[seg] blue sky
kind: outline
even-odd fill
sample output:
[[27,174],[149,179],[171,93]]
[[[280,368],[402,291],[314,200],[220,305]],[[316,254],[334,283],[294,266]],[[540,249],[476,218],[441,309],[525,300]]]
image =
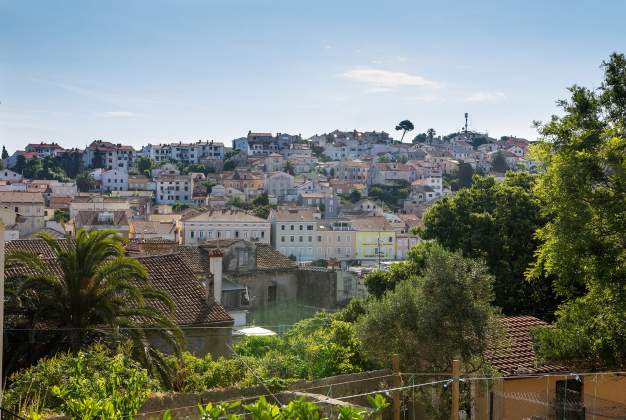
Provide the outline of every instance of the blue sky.
[[626,1],[616,0],[592,1],[410,1],[225,1],[163,1],[15,1],[0,0],[0,140],[11,152],[29,142],[58,141],[64,146],[82,146],[98,138],[135,145],[179,140],[212,139],[226,142],[246,134],[248,130],[313,134],[339,129],[382,130],[392,132],[397,121],[411,119],[419,132],[432,127],[442,134],[462,127],[464,112],[470,112],[470,127],[497,136],[511,134],[535,139],[532,120],[544,120],[556,111],[554,100],[566,96],[566,87],[574,83],[596,87],[601,79],[600,63],[613,51],[626,51]]

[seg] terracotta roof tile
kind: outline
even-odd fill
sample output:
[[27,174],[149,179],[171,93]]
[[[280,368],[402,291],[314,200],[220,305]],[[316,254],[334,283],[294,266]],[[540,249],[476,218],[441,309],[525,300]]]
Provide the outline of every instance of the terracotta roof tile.
[[297,268],[296,263],[267,244],[257,243],[256,246],[256,256],[257,270],[263,271],[278,270],[293,270]]
[[557,365],[543,364],[539,362],[534,351],[530,331],[534,327],[548,325],[539,319],[531,316],[516,316],[514,317],[505,317],[500,320],[505,335],[504,339],[505,343],[496,348],[494,344],[488,350],[485,356],[492,366],[504,374],[512,376],[523,374],[530,374],[567,371],[567,367]]

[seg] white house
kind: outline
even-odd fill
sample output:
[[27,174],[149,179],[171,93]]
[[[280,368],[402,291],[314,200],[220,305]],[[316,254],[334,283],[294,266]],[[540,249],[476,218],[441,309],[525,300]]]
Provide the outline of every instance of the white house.
[[16,172],[12,171],[8,169],[2,169],[4,170],[0,170],[0,180],[5,181],[14,182],[18,182],[22,180],[23,176],[20,174]]
[[121,168],[116,168],[102,172],[101,179],[101,191],[105,192],[112,191],[128,191],[128,173],[125,169]]

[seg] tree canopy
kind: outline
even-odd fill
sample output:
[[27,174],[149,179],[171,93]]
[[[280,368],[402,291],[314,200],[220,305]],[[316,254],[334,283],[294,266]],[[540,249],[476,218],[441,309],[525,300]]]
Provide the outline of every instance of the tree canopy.
[[[381,298],[373,299],[366,303],[365,313],[358,318],[357,328],[364,350],[369,357],[380,362],[389,358],[389,353],[396,353],[400,355],[402,365],[410,369],[422,370],[435,368],[439,371],[447,371],[453,358],[460,357],[465,364],[473,365],[482,354],[495,325],[493,321],[495,312],[491,306],[493,277],[480,261],[463,257],[461,253],[448,251],[437,244],[432,244],[423,255],[424,260],[397,263],[402,278],[393,289],[386,291]],[[414,269],[421,264],[423,269]]]
[[401,139],[401,143],[406,133],[406,132],[414,130],[414,126],[412,122],[408,120],[403,120],[394,128],[398,131],[403,131],[403,132]]
[[610,367],[626,367],[626,337],[623,333],[626,322],[626,240],[626,57],[622,54],[614,54],[603,64],[604,80],[598,89],[593,90],[575,85],[569,88],[571,98],[559,101],[564,116],[553,116],[549,122],[539,127],[543,139],[532,151],[543,169],[534,190],[543,203],[543,215],[548,222],[538,230],[539,244],[536,261],[530,274],[534,277],[545,275],[555,276],[557,291],[569,300],[560,307],[554,328],[537,331],[539,353],[550,360],[578,361]]
[[534,236],[536,230],[545,224],[545,218],[540,211],[540,201],[532,192],[534,177],[530,174],[509,172],[503,182],[497,183],[493,177],[474,177],[472,187],[459,190],[454,196],[444,198],[435,203],[423,218],[424,228],[422,234],[423,238],[436,240],[448,249],[461,251],[467,257],[484,258],[490,270],[495,276],[495,295],[494,304],[502,308],[505,314],[511,315],[522,314],[532,314],[541,318],[550,319],[557,303],[549,280],[544,276],[540,276],[532,283],[525,280],[525,272],[530,267],[538,244]]

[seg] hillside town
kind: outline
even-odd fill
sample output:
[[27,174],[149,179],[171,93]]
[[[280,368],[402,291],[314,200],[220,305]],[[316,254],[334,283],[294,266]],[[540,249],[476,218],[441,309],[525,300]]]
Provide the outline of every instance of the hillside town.
[[148,1],[63,2],[0,2],[2,49],[0,71],[0,419],[25,420],[626,420],[626,54],[626,2],[488,2],[438,2]]

